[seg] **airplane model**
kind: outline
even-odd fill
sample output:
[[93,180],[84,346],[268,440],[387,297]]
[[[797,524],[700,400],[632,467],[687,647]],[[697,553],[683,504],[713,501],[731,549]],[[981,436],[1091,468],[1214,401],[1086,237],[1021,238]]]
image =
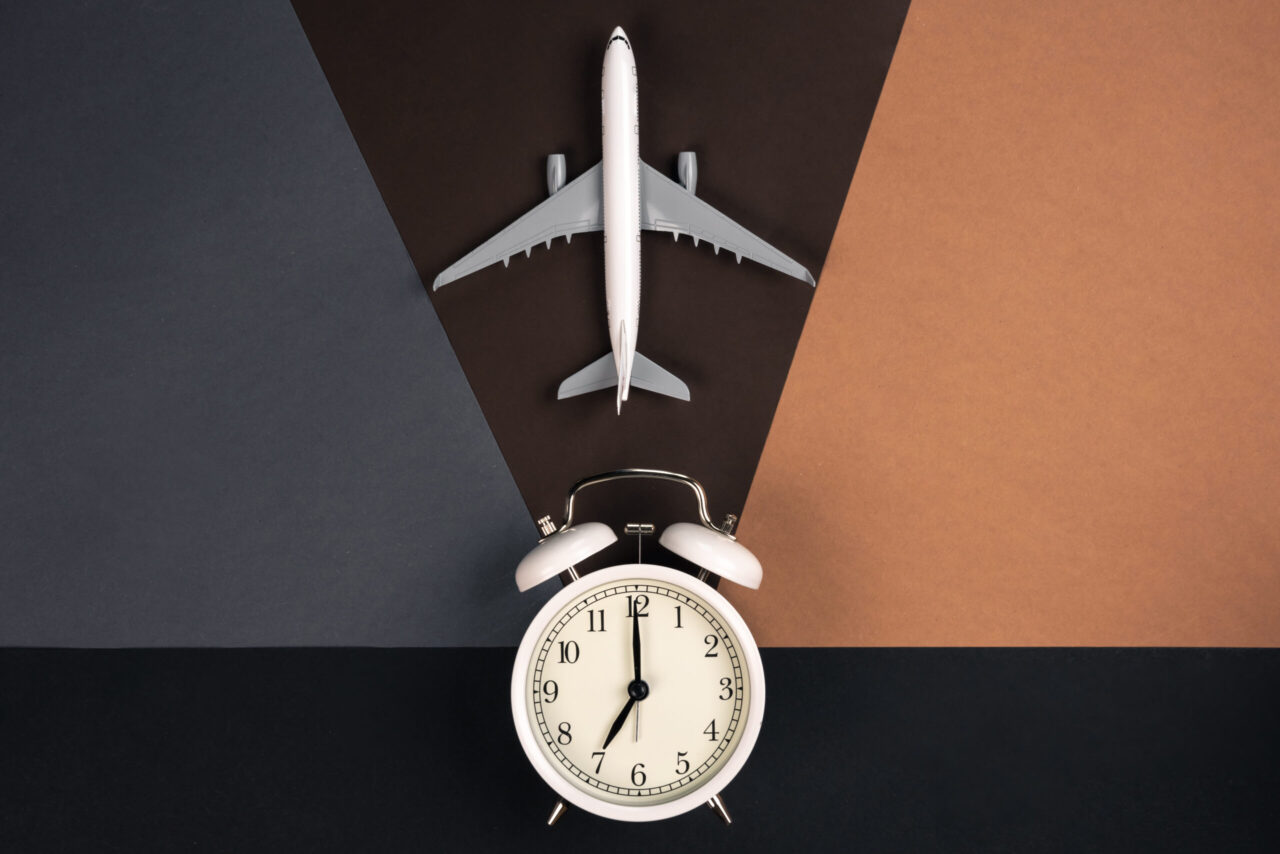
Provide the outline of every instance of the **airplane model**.
[[605,243],[605,294],[611,351],[561,382],[558,400],[617,385],[617,412],[628,398],[631,386],[688,401],[690,392],[684,382],[636,351],[640,298],[640,232],[647,230],[691,235],[695,247],[701,240],[712,243],[716,254],[725,247],[741,262],[743,256],[815,286],[815,281],[807,269],[695,196],[696,158],[693,152],[680,152],[677,163],[678,185],[639,159],[638,81],[632,48],[621,26],[613,30],[606,47],[602,79],[603,160],[566,185],[564,155],[552,154],[547,159],[547,183],[550,197],[438,275],[432,291],[501,260],[507,266],[511,256],[522,251],[528,256],[538,242],[550,247],[553,238],[603,230]]

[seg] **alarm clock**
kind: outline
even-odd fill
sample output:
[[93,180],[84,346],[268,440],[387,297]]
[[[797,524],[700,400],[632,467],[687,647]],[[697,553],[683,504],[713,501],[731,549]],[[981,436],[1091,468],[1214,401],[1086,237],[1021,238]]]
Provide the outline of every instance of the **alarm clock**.
[[[574,486],[567,497],[564,523],[557,528],[546,516],[538,524],[545,537],[516,567],[516,584],[522,592],[558,576],[569,580],[534,617],[519,646],[512,674],[511,703],[518,739],[537,773],[560,796],[547,824],[555,824],[569,803],[606,818],[627,821],[667,819],[706,803],[727,823],[730,819],[720,793],[747,761],[758,735],[764,712],[765,684],[760,652],[743,618],[711,584],[716,577],[754,589],[762,582],[761,563],[732,536],[733,516],[717,527],[708,516],[706,494],[699,482],[683,474],[649,469],[627,469],[586,478]],[[685,484],[696,494],[700,521],[672,523],[658,540],[666,549],[700,567],[698,575],[639,560],[579,575],[574,565],[618,541],[617,533],[599,521],[574,524],[574,500],[583,488],[626,478],[652,478]],[[627,533],[653,533],[653,525],[627,525]]]

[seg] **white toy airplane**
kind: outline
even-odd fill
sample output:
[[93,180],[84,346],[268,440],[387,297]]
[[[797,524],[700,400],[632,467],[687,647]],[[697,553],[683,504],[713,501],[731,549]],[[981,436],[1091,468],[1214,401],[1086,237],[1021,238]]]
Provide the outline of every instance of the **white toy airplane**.
[[532,246],[563,236],[568,242],[575,233],[605,231],[605,292],[611,351],[563,381],[558,390],[559,400],[617,385],[617,410],[627,400],[631,386],[689,401],[689,389],[681,380],[636,351],[640,298],[640,229],[691,235],[695,246],[704,240],[732,252],[740,263],[743,256],[814,285],[814,279],[805,268],[695,196],[696,158],[692,151],[678,154],[679,185],[638,159],[638,86],[633,51],[621,27],[614,29],[606,46],[602,85],[603,160],[566,185],[564,155],[550,155],[546,164],[549,198],[443,271],[434,281],[433,290],[502,260],[505,266],[515,253],[531,254]]

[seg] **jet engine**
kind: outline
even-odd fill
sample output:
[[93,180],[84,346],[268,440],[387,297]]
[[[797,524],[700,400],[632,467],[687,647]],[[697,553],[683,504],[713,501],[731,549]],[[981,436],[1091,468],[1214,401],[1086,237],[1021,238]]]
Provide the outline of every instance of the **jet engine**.
[[564,154],[556,154],[548,155],[546,175],[549,195],[553,195],[563,187],[566,177],[566,162]]
[[697,174],[697,162],[695,152],[685,151],[679,153],[677,163],[677,174],[681,185],[692,194],[695,193]]

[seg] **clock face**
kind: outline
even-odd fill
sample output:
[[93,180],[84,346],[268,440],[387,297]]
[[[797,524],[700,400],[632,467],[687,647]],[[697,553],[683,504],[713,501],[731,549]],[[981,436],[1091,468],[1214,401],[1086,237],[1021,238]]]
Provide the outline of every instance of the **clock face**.
[[[691,806],[717,792],[719,787],[700,796],[693,793],[732,765],[735,771],[751,745],[736,762],[734,752],[756,736],[764,689],[758,653],[741,619],[714,590],[672,569],[640,565],[597,572],[563,590],[539,616],[521,648],[527,670],[513,702],[525,706],[516,719],[528,752],[530,740],[558,777],[594,801],[631,807],[667,804],[688,797]],[[753,706],[753,691],[761,693]]]

